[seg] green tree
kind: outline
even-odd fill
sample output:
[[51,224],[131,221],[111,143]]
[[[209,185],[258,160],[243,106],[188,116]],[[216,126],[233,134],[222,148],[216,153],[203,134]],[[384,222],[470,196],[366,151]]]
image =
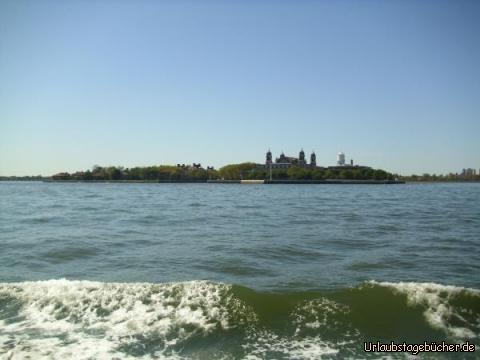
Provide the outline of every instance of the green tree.
[[313,169],[311,173],[312,179],[317,180],[324,180],[325,178],[325,172],[323,170],[319,169]]
[[256,168],[256,163],[244,163],[227,165],[219,169],[218,174],[220,177],[226,180],[237,180],[244,179],[248,178],[248,174],[254,169]]

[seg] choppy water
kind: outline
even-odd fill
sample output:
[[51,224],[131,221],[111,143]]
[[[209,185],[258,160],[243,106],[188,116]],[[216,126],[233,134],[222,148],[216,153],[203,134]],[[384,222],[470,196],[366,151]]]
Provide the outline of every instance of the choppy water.
[[[480,184],[414,184],[387,186],[287,185],[146,184],[20,183],[0,182],[0,358],[78,358],[309,359],[378,358],[388,355],[363,353],[363,341],[389,341],[420,343],[424,341],[472,342],[477,344],[477,353],[449,355],[455,358],[479,358],[480,330]],[[447,357],[443,354],[422,354],[423,358]],[[405,354],[387,354],[392,358],[406,358]]]

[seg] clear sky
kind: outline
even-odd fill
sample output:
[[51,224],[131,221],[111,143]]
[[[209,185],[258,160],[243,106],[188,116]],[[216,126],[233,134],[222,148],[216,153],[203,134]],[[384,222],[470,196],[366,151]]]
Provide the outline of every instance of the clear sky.
[[314,148],[320,165],[333,165],[338,150],[358,163],[404,174],[458,172],[464,167],[480,168],[480,1],[427,1],[389,0],[285,1],[277,0],[211,1],[100,0],[44,1],[0,0],[0,175],[50,175],[57,172],[89,169],[95,164],[133,166],[200,162],[218,167],[229,163],[247,161],[263,162],[265,151],[270,147],[275,157],[283,150],[288,155],[296,155],[302,146],[308,155]]

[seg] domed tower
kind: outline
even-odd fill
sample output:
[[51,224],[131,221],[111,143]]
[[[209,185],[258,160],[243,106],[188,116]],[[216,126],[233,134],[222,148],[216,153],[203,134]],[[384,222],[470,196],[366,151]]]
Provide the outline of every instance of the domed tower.
[[266,154],[266,164],[268,165],[272,163],[272,154],[270,150],[271,149],[269,149]]
[[306,164],[305,158],[305,154],[303,150],[302,148],[299,154],[299,165],[301,165],[302,166]]
[[337,155],[337,166],[344,166],[345,164],[345,154],[343,152],[339,152]]
[[316,155],[314,151],[313,150],[310,157],[310,161],[311,167],[316,167]]

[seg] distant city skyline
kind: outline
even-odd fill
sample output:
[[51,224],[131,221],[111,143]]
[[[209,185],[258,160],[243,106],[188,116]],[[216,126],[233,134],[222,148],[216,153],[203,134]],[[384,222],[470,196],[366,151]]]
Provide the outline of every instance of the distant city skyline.
[[344,152],[348,161],[405,175],[428,173],[459,173],[465,168],[480,169],[480,42],[480,1],[270,1],[121,1],[39,1],[5,0],[0,3],[0,176],[51,175],[59,172],[91,169],[93,165],[134,167],[159,164],[196,163],[216,166],[247,161],[263,163],[268,148],[275,154],[297,155],[302,147],[308,155],[314,149],[318,165],[335,165],[337,152]]

